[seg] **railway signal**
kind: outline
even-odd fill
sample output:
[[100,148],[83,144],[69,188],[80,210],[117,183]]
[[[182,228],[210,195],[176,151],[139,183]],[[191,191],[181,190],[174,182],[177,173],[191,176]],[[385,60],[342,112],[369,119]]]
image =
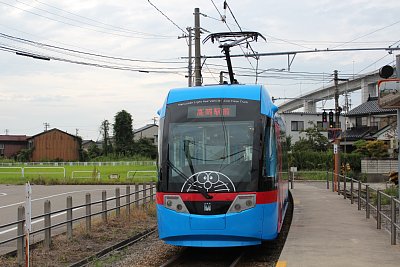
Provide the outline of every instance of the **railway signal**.
[[329,128],[334,128],[334,116],[333,111],[330,111],[328,115],[329,119]]

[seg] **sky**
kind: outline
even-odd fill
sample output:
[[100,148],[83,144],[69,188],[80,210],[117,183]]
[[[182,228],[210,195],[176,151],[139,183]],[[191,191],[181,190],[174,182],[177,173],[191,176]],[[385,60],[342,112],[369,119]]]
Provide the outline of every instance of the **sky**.
[[[132,115],[134,129],[152,123],[170,88],[187,87],[187,71],[188,39],[180,38],[187,33],[186,28],[194,26],[193,8],[199,8],[201,13],[202,41],[209,33],[235,31],[258,31],[268,40],[250,44],[253,51],[261,53],[322,49],[346,48],[397,47],[400,43],[400,0],[379,1],[357,0],[339,1],[327,0],[315,1],[227,0],[228,8],[224,10],[223,0],[171,0],[167,1],[155,0],[101,0],[0,0],[0,134],[25,135],[34,135],[43,131],[46,123],[55,128],[74,134],[78,133],[84,139],[101,140],[100,127],[102,121],[107,120],[112,124],[117,111],[125,110]],[[390,54],[386,51],[357,52],[299,53],[295,58],[288,72],[288,56],[261,57],[257,60],[253,58],[233,58],[233,66],[239,82],[250,84],[258,83],[266,86],[274,98],[296,98],[305,93],[331,84],[333,70],[339,70],[339,78],[346,78],[374,71],[387,64],[394,64],[395,57],[400,51]],[[219,79],[219,71],[226,71],[225,59],[207,59],[202,66],[203,84],[216,84]],[[206,56],[223,55],[217,44],[207,42],[201,46],[201,55]],[[43,60],[17,55],[16,50],[42,56],[51,60]],[[251,53],[250,47],[232,47],[231,54]],[[352,107],[360,103],[360,92],[354,92],[351,97]],[[330,101],[318,103],[317,109],[331,105]],[[340,104],[344,105],[344,98],[340,97]]]

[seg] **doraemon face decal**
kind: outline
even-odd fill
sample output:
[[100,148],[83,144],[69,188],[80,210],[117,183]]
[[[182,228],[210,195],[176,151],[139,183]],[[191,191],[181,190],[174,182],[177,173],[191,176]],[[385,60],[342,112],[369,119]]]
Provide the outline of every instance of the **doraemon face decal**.
[[181,192],[198,192],[197,187],[203,188],[208,192],[236,192],[235,186],[231,180],[227,176],[222,173],[214,171],[203,171],[194,174],[187,179],[181,188]]

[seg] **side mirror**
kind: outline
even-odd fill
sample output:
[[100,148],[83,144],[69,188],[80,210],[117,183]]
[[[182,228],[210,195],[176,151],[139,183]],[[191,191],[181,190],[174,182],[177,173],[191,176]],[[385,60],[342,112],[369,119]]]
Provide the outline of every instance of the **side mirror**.
[[400,79],[385,79],[387,80],[382,80],[378,82],[378,93],[379,95],[378,100],[378,104],[380,108],[387,109],[400,109]]

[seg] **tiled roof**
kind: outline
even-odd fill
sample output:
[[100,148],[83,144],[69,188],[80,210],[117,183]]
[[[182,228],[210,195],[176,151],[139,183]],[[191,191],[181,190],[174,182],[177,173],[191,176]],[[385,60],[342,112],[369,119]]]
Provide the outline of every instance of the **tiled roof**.
[[341,138],[342,139],[347,139],[348,141],[352,140],[356,140],[368,138],[370,135],[377,131],[377,127],[356,127],[358,128],[353,128],[349,129],[342,133]]
[[27,141],[27,140],[29,137],[25,135],[0,135],[0,141],[21,141],[19,142]]
[[387,114],[394,114],[398,111],[395,109],[383,109],[378,106],[378,101],[376,97],[372,98],[370,98],[370,100],[356,107],[348,112],[347,116],[351,117],[354,116],[366,115]]

